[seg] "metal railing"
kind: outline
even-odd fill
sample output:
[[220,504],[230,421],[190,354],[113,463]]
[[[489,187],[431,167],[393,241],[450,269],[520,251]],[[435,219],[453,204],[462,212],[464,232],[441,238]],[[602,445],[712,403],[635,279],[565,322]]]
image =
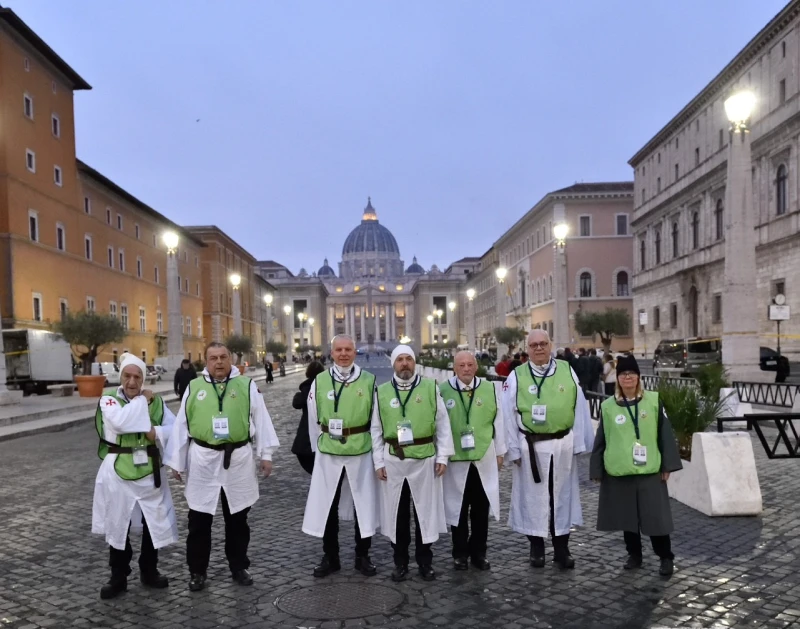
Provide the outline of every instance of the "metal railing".
[[[748,430],[754,430],[766,454],[769,459],[785,459],[800,458],[800,437],[794,422],[800,420],[800,413],[765,413],[761,414],[746,414],[742,417],[717,418],[717,432],[723,432],[723,426],[725,422],[746,421]],[[773,423],[778,434],[771,447],[762,428],[762,422]],[[783,446],[783,451],[778,450]]]
[[651,375],[641,375],[642,386],[647,390],[657,390],[660,384],[666,384],[678,387],[697,387],[698,383],[696,379],[692,378],[680,378]]
[[591,419],[601,420],[601,406],[604,400],[611,396],[605,394],[591,391],[585,391],[584,394],[589,405]]
[[793,405],[795,397],[800,393],[800,385],[796,384],[762,383],[742,382],[737,382],[732,383],[737,392],[740,401],[753,404],[791,408]]

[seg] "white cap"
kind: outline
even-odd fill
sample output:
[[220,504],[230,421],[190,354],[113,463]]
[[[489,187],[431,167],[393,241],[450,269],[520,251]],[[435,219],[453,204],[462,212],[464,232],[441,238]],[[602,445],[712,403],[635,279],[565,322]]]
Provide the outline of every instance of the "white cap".
[[128,366],[132,365],[137,367],[141,370],[143,382],[146,377],[146,366],[144,362],[136,356],[127,352],[122,354],[120,358],[120,373]]
[[410,355],[416,362],[416,357],[414,351],[410,346],[406,345],[397,345],[391,354],[391,363],[393,367],[397,358],[402,355]]

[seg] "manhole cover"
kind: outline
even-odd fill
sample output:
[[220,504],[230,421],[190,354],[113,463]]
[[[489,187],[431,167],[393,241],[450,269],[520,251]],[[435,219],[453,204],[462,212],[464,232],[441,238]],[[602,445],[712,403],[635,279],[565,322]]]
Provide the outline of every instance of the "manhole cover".
[[404,595],[391,587],[360,583],[341,583],[335,584],[318,585],[296,589],[279,597],[275,603],[280,610],[300,618],[317,619],[352,619],[390,612],[404,601]]

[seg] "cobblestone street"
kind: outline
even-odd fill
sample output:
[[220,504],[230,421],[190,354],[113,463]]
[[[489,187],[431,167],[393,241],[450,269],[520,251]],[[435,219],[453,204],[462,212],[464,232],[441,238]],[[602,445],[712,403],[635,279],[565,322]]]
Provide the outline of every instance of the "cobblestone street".
[[[580,457],[582,499],[586,526],[572,534],[571,550],[577,564],[574,571],[529,568],[527,540],[506,528],[511,473],[502,473],[503,521],[491,523],[489,545],[490,572],[453,572],[449,538],[441,538],[434,546],[437,580],[426,584],[418,576],[400,585],[390,582],[391,550],[387,539],[379,536],[374,540],[372,557],[379,570],[377,577],[365,578],[353,571],[352,522],[341,525],[342,571],[326,580],[314,580],[311,570],[321,556],[321,542],[300,531],[309,479],[290,451],[300,412],[291,408],[291,398],[302,378],[298,374],[261,387],[281,441],[272,477],[261,481],[262,497],[250,514],[253,588],[233,585],[222,550],[222,520],[216,518],[208,589],[190,594],[184,556],[187,508],[179,484],[172,484],[182,542],[160,551],[160,570],[172,580],[167,590],[145,590],[139,583],[135,559],[127,593],[112,601],[100,601],[99,590],[108,577],[108,550],[103,540],[90,534],[92,494],[98,462],[94,425],[0,443],[0,627],[16,629],[84,627],[118,629],[317,627],[385,626],[390,627],[577,627],[784,627],[800,623],[800,483],[800,461],[768,461],[754,441],[765,510],[760,518],[709,518],[673,501],[676,532],[673,538],[676,572],[670,580],[659,578],[657,558],[647,554],[642,570],[624,573],[625,548],[620,535],[595,532],[597,488],[587,480],[588,457]],[[303,603],[301,588],[318,588],[312,601],[329,600],[329,606]],[[280,608],[306,610],[294,616]],[[135,558],[140,541],[133,535]]]

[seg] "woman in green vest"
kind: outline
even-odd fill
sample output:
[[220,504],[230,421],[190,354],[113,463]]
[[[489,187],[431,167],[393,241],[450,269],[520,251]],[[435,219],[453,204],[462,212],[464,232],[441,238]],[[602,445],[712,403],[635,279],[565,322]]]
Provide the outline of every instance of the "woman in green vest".
[[624,565],[626,570],[639,568],[642,564],[641,533],[650,536],[653,549],[661,561],[659,573],[663,576],[671,576],[674,571],[670,537],[673,527],[667,483],[670,473],[682,469],[676,439],[657,392],[643,391],[638,364],[633,356],[623,356],[617,362],[617,383],[614,395],[603,402],[590,464],[590,478],[600,484],[597,529],[603,531],[623,531],[628,557]]

